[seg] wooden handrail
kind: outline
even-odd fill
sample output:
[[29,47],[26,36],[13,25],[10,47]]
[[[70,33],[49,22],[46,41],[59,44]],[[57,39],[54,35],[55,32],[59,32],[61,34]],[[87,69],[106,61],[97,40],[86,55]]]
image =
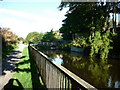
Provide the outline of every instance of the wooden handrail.
[[55,62],[52,62],[52,61],[48,56],[43,53],[39,51],[34,47],[33,46],[29,46],[29,50],[30,58],[34,59],[36,62],[38,69],[39,73],[40,73],[44,83],[45,83],[46,87],[49,88],[67,88],[71,89],[72,88],[83,89],[90,90],[88,89],[93,89],[97,90],[96,88],[85,81],[73,73],[71,72],[67,69],[60,65]]

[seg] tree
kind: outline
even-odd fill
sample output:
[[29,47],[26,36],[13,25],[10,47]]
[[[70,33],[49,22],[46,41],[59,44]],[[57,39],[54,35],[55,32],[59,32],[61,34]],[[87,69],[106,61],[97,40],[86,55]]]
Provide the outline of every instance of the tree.
[[[107,58],[109,51],[110,48],[111,50],[111,39],[112,35],[110,31],[110,13],[115,12],[113,11],[117,10],[117,12],[120,12],[118,8],[120,8],[118,4],[120,3],[113,4],[113,2],[108,2],[104,3],[99,1],[100,2],[84,3],[79,3],[75,2],[75,3],[66,2],[62,2],[58,9],[62,10],[65,7],[69,7],[69,10],[67,11],[66,18],[67,19],[63,20],[64,23],[60,29],[60,32],[63,33],[63,39],[67,39],[65,38],[73,35],[76,33],[81,33],[81,35],[81,36],[85,36],[82,33],[88,33],[89,35],[87,38],[89,38],[89,41],[87,44],[91,47],[91,51],[90,55],[92,56],[96,54],[101,54],[100,57],[103,58]],[[98,45],[97,42],[102,42],[102,44]],[[115,8],[113,7],[117,7],[117,9],[113,9]],[[99,34],[99,39],[97,35],[97,34]],[[104,43],[106,39],[107,43]],[[69,39],[72,40],[72,38]],[[115,26],[114,27],[115,29]]]
[[45,42],[43,41],[48,42],[53,42],[59,40],[57,39],[62,39],[62,36],[59,32],[59,30],[53,31],[53,28],[50,32],[46,32],[44,36],[43,37],[42,41]]
[[14,34],[14,33],[10,31],[10,28],[0,28],[0,35],[2,38],[2,59],[6,58],[6,56],[10,54],[14,49],[15,48],[16,48],[18,41],[18,36]]
[[[90,33],[90,30],[87,30],[92,27],[93,27],[93,21],[91,17],[92,17],[96,16],[93,14],[95,14],[94,10],[95,12],[94,8],[96,5],[96,3],[68,3],[69,9],[69,11],[67,11],[66,18],[67,19],[63,20],[64,23],[60,29],[60,32],[63,33],[64,36],[68,36],[68,35],[72,36],[72,34],[79,33],[84,33],[82,32]],[[70,38],[71,40],[73,39],[71,38]]]
[[7,46],[5,45],[16,44],[18,41],[18,36],[14,34],[14,33],[10,31],[10,28],[2,28],[0,34],[1,32],[2,38],[2,45],[5,46],[3,45]]
[[57,30],[52,32],[56,35],[54,37],[57,39],[62,39],[62,36],[60,32],[58,31],[60,30]]
[[45,42],[50,42],[55,41],[56,37],[55,39],[55,32],[54,34],[52,29],[50,32],[45,33],[45,35],[43,37],[42,41]]
[[43,33],[34,32],[30,32],[27,36],[25,40],[26,40],[27,43],[36,43],[36,44],[40,43],[43,37]]

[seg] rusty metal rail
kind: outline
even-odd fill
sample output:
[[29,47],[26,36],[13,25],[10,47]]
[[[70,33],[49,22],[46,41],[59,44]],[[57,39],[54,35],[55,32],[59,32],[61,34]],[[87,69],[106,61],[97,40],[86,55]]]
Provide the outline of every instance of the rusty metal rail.
[[84,89],[88,90],[93,89],[91,90],[95,89],[96,90],[96,88],[91,85],[71,72],[62,66],[56,63],[51,61],[51,59],[41,52],[36,49],[35,47],[31,46],[29,46],[29,50],[30,58],[31,58],[36,61],[37,67],[39,72],[41,76],[43,81],[45,84],[47,88],[57,88],[61,89],[59,88],[64,89],[62,88],[67,89],[73,89],[71,88],[80,89]]

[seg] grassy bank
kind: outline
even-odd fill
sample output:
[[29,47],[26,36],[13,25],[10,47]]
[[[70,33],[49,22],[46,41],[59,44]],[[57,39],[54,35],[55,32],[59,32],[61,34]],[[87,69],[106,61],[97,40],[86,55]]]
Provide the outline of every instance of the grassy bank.
[[15,81],[13,84],[13,86],[16,86],[22,88],[43,88],[44,87],[44,83],[43,85],[42,80],[39,79],[39,77],[35,62],[29,58],[29,56],[28,47],[25,47],[22,54],[22,57],[19,64],[18,65],[18,66],[15,70],[16,73],[15,73],[13,77]]

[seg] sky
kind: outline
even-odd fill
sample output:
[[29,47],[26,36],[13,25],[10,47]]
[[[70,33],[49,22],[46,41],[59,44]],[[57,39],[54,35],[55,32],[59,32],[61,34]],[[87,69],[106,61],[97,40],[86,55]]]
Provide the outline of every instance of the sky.
[[10,30],[20,37],[21,37],[25,38],[28,34],[28,33],[36,31],[36,32],[43,33],[51,30],[51,29],[55,30],[59,30],[59,29],[62,25],[62,20],[66,19],[65,18],[66,11],[68,10],[67,8],[62,10],[61,12],[58,8],[59,4],[60,6],[61,0],[2,0],[4,1],[0,1],[0,27],[5,27],[10,28]]
[[[0,0],[0,27],[5,27],[10,28],[10,30],[20,37],[21,37],[25,38],[28,34],[28,33],[37,31],[35,32],[43,33],[51,30],[51,29],[55,30],[59,30],[60,26],[61,27],[63,22],[61,21],[65,19],[66,10],[67,12],[68,8],[65,8],[61,11],[60,12],[58,8],[61,2],[61,0],[4,0]],[[118,15],[117,18],[118,19]],[[119,19],[120,22],[120,18]],[[120,17],[120,14],[119,16]]]

